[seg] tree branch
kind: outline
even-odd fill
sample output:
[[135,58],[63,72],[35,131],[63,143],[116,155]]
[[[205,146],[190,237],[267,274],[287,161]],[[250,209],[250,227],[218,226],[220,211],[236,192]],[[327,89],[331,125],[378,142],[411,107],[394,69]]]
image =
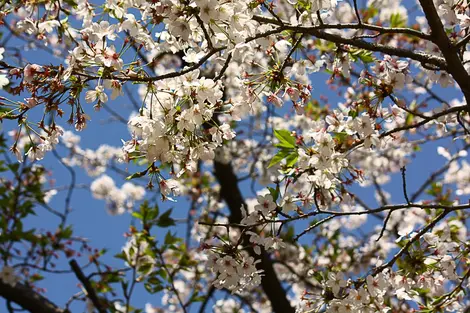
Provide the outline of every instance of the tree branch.
[[457,53],[458,49],[454,46],[452,44],[447,35],[443,25],[432,0],[419,0],[420,3],[428,23],[431,29],[431,39],[440,49],[448,65],[447,70],[452,76],[463,91],[467,104],[466,110],[470,113],[470,95],[469,76],[460,59]]
[[[333,29],[339,30],[340,29],[351,29],[364,30],[375,31],[382,35],[389,34],[405,34],[417,37],[426,40],[431,40],[431,36],[422,32],[410,28],[390,27],[385,27],[371,24],[363,23],[345,23],[341,24],[324,24],[316,26],[306,26],[304,27],[298,26],[299,29],[314,29],[318,30]],[[261,23],[278,25],[279,26],[286,26],[290,28],[297,28],[297,26],[290,26],[287,24],[279,21],[275,19],[263,16],[255,15],[253,19]]]
[[[286,293],[281,284],[274,270],[272,262],[268,254],[263,249],[259,257],[251,248],[247,250],[254,258],[261,261],[258,265],[258,268],[264,270],[264,275],[261,284],[264,291],[269,300],[270,300],[273,312],[280,313],[294,313],[295,310],[291,306],[286,296]],[[245,203],[238,185],[238,180],[234,172],[231,164],[225,164],[215,161],[214,163],[215,175],[221,187],[220,193],[221,197],[226,203],[231,213],[229,219],[230,223],[240,223],[242,219],[242,212],[241,214],[242,205],[246,207]]]
[[317,26],[296,26],[284,24],[281,26],[277,20],[260,16],[253,16],[254,20],[263,23],[278,25],[280,30],[290,30],[299,33],[312,35],[318,38],[326,40],[334,43],[351,45],[363,49],[371,51],[378,52],[400,57],[407,58],[420,62],[424,68],[428,68],[430,64],[445,70],[448,66],[443,58],[420,52],[373,43],[355,38],[346,38],[338,35],[325,32],[325,30],[332,29],[365,29],[379,32],[381,34],[407,34],[415,36],[425,40],[431,40],[432,36],[407,28],[386,28],[378,26],[366,24],[324,24]]
[[79,280],[83,285],[87,293],[87,297],[90,299],[96,309],[101,313],[106,313],[106,311],[101,304],[97,295],[96,295],[95,291],[91,285],[90,282],[84,274],[81,269],[77,262],[75,260],[71,260],[69,263],[72,269]]
[[30,312],[39,313],[65,313],[70,312],[62,309],[48,299],[32,289],[32,288],[26,285],[19,283],[17,283],[14,287],[8,284],[3,283],[0,279],[0,296],[9,301],[16,303],[24,309]]

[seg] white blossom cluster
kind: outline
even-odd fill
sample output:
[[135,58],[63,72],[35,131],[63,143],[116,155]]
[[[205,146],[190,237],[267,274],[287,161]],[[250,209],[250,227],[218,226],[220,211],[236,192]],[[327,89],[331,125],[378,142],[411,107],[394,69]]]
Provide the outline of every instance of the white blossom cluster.
[[[368,203],[360,203],[349,187],[356,183],[363,187],[376,186],[375,199],[386,209],[393,197],[381,187],[392,181],[395,174],[409,165],[421,144],[448,137],[465,145],[456,152],[440,147],[437,152],[449,162],[423,189],[440,204],[459,205],[466,202],[443,191],[444,187],[454,189],[457,197],[470,194],[470,166],[467,160],[468,136],[462,117],[466,103],[459,100],[447,102],[432,94],[435,83],[444,88],[455,86],[454,76],[435,65],[447,61],[437,46],[437,40],[423,40],[433,35],[425,17],[416,17],[417,27],[403,31],[412,18],[404,0],[369,0],[360,20],[354,4],[334,0],[282,1],[160,0],[107,0],[101,6],[82,0],[66,8],[79,22],[59,19],[61,8],[46,0],[43,19],[36,20],[34,4],[14,9],[16,32],[27,38],[33,38],[55,53],[66,57],[66,64],[56,67],[29,63],[0,72],[0,89],[16,78],[22,83],[17,94],[26,90],[32,95],[14,103],[18,108],[18,131],[10,133],[14,143],[11,150],[21,162],[26,154],[31,161],[42,160],[46,153],[61,143],[70,151],[63,164],[84,168],[88,175],[96,178],[89,187],[94,198],[104,200],[111,215],[135,211],[138,203],[151,193],[141,186],[127,181],[120,188],[107,172],[119,161],[130,165],[131,160],[145,169],[128,178],[150,177],[148,189],[155,183],[164,200],[183,194],[193,202],[188,221],[195,216],[206,223],[194,223],[185,250],[198,263],[192,272],[184,268],[171,278],[171,288],[164,289],[162,303],[169,312],[181,312],[181,303],[191,300],[191,289],[209,285],[257,300],[253,307],[260,312],[274,311],[266,297],[255,292],[263,279],[259,256],[276,259],[273,269],[282,282],[289,285],[289,299],[299,312],[389,312],[408,310],[407,300],[430,312],[438,305],[448,311],[464,312],[463,289],[469,287],[463,270],[468,268],[467,230],[458,212],[418,235],[438,208],[423,209],[430,201],[409,198],[403,182],[405,208],[370,211]],[[90,118],[86,112],[92,103],[97,111],[124,95],[125,87],[139,84],[140,110],[128,119],[129,136],[120,149],[103,144],[96,150],[80,148],[80,137],[54,123],[64,112],[60,107],[66,92],[71,111],[69,121],[78,132],[85,129]],[[159,271],[158,266],[176,270],[183,257],[169,248],[158,260],[150,243],[132,234],[122,251],[127,265],[139,271],[136,281],[144,281]],[[210,168],[215,162],[231,167],[241,181],[251,179],[254,198],[246,199],[240,223],[231,224],[221,195],[222,190]],[[469,29],[468,1],[433,0],[451,43]],[[331,108],[311,80],[311,74],[325,69],[327,84],[345,100]],[[49,127],[38,122],[39,132],[27,120],[27,113],[43,104],[54,118]],[[213,312],[246,312],[234,299],[214,301]],[[13,286],[20,281],[13,267],[5,266],[0,273],[0,281]],[[432,62],[405,59],[403,51],[388,54],[381,50],[384,46],[410,48],[409,53]],[[282,227],[312,217],[316,218],[297,236]],[[461,59],[464,72],[470,73],[470,53],[464,44],[454,56]],[[373,216],[380,219],[370,233],[360,237]],[[298,238],[310,232],[316,236],[315,242],[299,243]],[[384,262],[412,242],[407,251],[388,264]],[[128,311],[121,300],[112,302],[117,312]],[[422,303],[422,293],[436,300],[432,303]],[[160,312],[153,306],[146,304],[146,313]],[[51,190],[44,197],[46,204],[57,191]],[[190,248],[191,240],[201,242],[200,248]],[[0,61],[9,52],[0,46]],[[416,261],[410,270],[405,260]],[[333,44],[321,36],[338,40]],[[438,184],[433,181],[442,174],[443,178]],[[299,33],[311,26],[310,33]]]
[[[324,289],[330,291],[335,299],[329,300],[327,294],[309,294],[305,296],[307,307],[311,309],[319,309],[326,306],[326,312],[386,312],[392,309],[384,302],[386,297],[391,293],[399,300],[419,301],[419,290],[428,289],[433,296],[437,298],[446,294],[446,282],[460,279],[456,274],[456,265],[461,247],[450,239],[451,233],[451,228],[459,229],[458,236],[464,239],[466,231],[461,223],[453,221],[448,224],[444,224],[431,233],[426,233],[423,237],[423,251],[428,256],[423,259],[427,268],[413,277],[405,275],[401,272],[396,272],[387,268],[376,274],[367,276],[365,280],[357,287],[352,279],[347,279],[342,272],[331,272],[320,281]],[[447,311],[461,311],[465,306],[457,300],[443,297],[444,301],[448,301],[446,305]],[[379,261],[375,266],[380,267],[383,263]]]
[[235,259],[228,255],[222,257],[218,254],[209,252],[208,257],[207,265],[211,270],[212,272],[216,273],[217,277],[213,283],[216,288],[220,289],[225,288],[234,292],[238,290],[250,290],[258,286],[261,282],[261,278],[262,272],[256,268],[256,263],[260,262],[259,260],[255,261],[254,257],[244,257],[239,260]]
[[143,199],[145,195],[145,188],[129,182],[124,183],[120,188],[117,187],[113,179],[107,175],[102,175],[93,181],[90,187],[93,197],[97,199],[104,199],[107,204],[108,212],[113,215],[120,215],[127,211],[132,211],[136,202]]

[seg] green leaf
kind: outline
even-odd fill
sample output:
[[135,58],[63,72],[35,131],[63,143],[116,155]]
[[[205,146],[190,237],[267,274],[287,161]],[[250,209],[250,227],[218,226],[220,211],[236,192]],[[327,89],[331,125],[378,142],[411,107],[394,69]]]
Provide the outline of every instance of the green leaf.
[[295,151],[289,155],[286,159],[286,166],[289,167],[294,167],[298,159],[298,153]]
[[71,0],[65,0],[63,1],[72,7],[76,8],[78,5],[75,1]]
[[127,177],[126,176],[126,180],[131,180],[131,179],[143,177],[145,174],[146,176],[147,171],[141,171],[143,172],[138,172],[131,175]]
[[269,168],[280,162],[284,159],[288,157],[291,152],[290,150],[282,149],[281,150],[277,152],[277,153],[271,160],[268,166],[268,168]]
[[292,149],[287,149],[283,148],[273,157],[268,166],[268,168],[269,168],[280,162],[284,159],[286,159],[286,166],[290,168],[290,167],[294,167],[298,159],[298,152]]
[[279,185],[278,186],[277,184],[276,189],[272,188],[273,187],[268,187],[268,189],[272,197],[274,202],[277,201],[280,192]]
[[405,27],[406,25],[406,21],[405,19],[401,17],[399,13],[395,13],[391,15],[390,20],[390,26],[395,28],[398,27]]
[[358,59],[359,59],[364,63],[370,63],[374,62],[375,58],[374,59],[372,51],[368,51],[363,49],[357,49],[350,53],[351,58],[355,61]]
[[163,286],[159,284],[155,285],[149,284],[150,283],[145,283],[144,286],[147,291],[152,294],[156,293],[163,290],[164,288]]
[[153,285],[160,285],[161,283],[161,282],[157,277],[153,276],[151,277],[146,281],[149,283]]
[[179,240],[179,238],[175,237],[169,230],[165,236],[164,243],[167,245],[171,245],[177,243]]
[[161,268],[160,270],[156,271],[156,275],[157,273],[162,279],[167,280],[168,276],[166,271],[165,270]]
[[73,233],[72,226],[68,226],[60,232],[60,234],[61,238],[66,239],[70,238],[71,237]]
[[126,256],[124,252],[121,252],[113,256],[116,258],[119,259],[126,261],[127,261],[127,260]]
[[147,219],[151,221],[157,218],[159,214],[159,206],[156,204],[152,209],[151,207],[147,213]]
[[158,218],[157,225],[161,227],[166,227],[173,226],[175,225],[175,221],[170,217],[172,210],[173,209],[170,209],[165,212]]
[[132,212],[132,216],[140,220],[144,219],[143,218],[142,214],[139,212]]
[[278,144],[276,144],[276,147],[285,148],[296,148],[296,139],[292,136],[290,131],[286,130],[274,130],[274,136],[281,142]]
[[367,63],[371,63],[374,62],[375,59],[374,58],[371,51],[368,51],[362,50],[362,54],[361,52],[358,56],[361,60],[363,62],[367,64]]

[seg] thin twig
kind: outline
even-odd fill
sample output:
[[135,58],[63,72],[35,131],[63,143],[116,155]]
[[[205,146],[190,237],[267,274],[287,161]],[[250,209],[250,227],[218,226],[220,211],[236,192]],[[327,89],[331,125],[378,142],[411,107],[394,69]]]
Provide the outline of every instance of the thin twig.
[[406,168],[404,165],[401,169],[402,182],[403,192],[405,199],[408,205],[409,204],[411,203],[408,197],[406,183]]
[[394,210],[390,210],[387,215],[384,221],[384,223],[379,235],[377,239],[376,240],[377,243],[382,237],[386,229],[387,224],[390,218],[393,211]]
[[358,0],[353,0],[355,13],[358,20],[358,24],[361,25],[362,25],[362,22],[358,8],[357,1]]

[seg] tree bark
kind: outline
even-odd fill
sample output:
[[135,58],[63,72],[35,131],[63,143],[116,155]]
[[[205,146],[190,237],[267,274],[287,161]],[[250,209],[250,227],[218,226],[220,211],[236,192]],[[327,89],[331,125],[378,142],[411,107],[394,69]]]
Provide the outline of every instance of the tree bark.
[[444,28],[444,26],[440,18],[432,0],[419,0],[421,6],[424,12],[427,22],[431,29],[431,41],[438,46],[447,63],[447,70],[452,76],[459,86],[464,94],[467,104],[467,111],[470,112],[470,78],[458,54],[458,50],[451,42]]
[[[257,255],[252,248],[248,250],[251,256],[260,261],[257,265],[258,269],[264,270],[261,285],[268,299],[270,300],[273,312],[280,313],[294,313],[295,311],[290,304],[285,291],[274,270],[272,261],[267,253],[262,249],[261,255]],[[238,185],[238,180],[234,172],[231,164],[225,164],[215,161],[214,163],[215,175],[221,187],[220,193],[221,197],[226,203],[230,211],[230,217],[229,219],[231,223],[240,223],[242,219],[242,215],[241,208],[243,204],[246,208],[246,205]],[[244,238],[247,243],[249,238]]]
[[14,287],[8,284],[3,283],[0,279],[0,296],[4,298],[6,301],[10,301],[15,303],[24,309],[30,312],[37,313],[65,313],[70,312],[62,309],[48,299],[43,296],[28,286],[20,283],[17,283]]

